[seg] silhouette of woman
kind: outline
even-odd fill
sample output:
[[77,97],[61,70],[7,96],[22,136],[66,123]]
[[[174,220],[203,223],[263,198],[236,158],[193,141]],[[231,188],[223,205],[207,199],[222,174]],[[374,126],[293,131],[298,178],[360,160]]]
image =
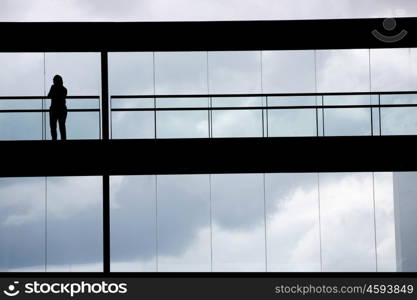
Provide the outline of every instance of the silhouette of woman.
[[66,129],[65,125],[67,114],[66,99],[67,93],[67,89],[63,85],[63,78],[59,75],[55,75],[53,79],[53,83],[48,94],[48,98],[51,98],[51,104],[49,113],[50,121],[50,125],[52,140],[57,140],[57,122],[58,120],[61,140],[66,140]]

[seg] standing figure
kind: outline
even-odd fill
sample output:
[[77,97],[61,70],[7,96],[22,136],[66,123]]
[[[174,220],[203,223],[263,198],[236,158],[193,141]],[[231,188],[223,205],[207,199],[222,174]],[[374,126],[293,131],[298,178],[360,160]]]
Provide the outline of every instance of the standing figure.
[[66,129],[65,125],[67,114],[66,99],[67,93],[67,89],[63,85],[63,78],[59,75],[55,75],[53,79],[53,84],[50,89],[48,96],[51,100],[51,104],[49,113],[50,121],[50,125],[52,140],[57,140],[57,122],[59,123],[59,127],[61,138],[61,140],[66,140]]

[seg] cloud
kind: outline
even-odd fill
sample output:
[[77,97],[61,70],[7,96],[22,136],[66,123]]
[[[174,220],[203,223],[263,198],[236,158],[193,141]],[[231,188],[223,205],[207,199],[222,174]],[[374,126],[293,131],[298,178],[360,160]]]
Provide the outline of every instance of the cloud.
[[[324,271],[356,270],[374,270],[375,257],[372,204],[372,173],[320,174],[320,199],[317,183],[317,174],[265,174],[265,203],[263,197],[263,174],[212,175],[210,196],[209,175],[174,175],[158,176],[158,189],[154,176],[115,176],[111,178],[112,258],[112,269],[120,271],[155,271],[157,264],[160,271],[209,271],[212,265],[214,271],[265,271],[265,228],[267,240],[268,267],[270,271],[295,271],[320,270],[320,228],[321,231]],[[4,270],[21,269],[42,271],[45,260],[45,238],[47,238],[48,256],[48,270],[101,270],[101,217],[100,178],[49,178],[48,190],[48,229],[45,237],[45,205],[43,196],[44,184],[43,178],[0,180],[1,220],[0,233],[2,237],[0,267]],[[395,240],[393,210],[392,173],[375,173],[378,259],[380,270],[395,270]],[[264,202],[266,206],[267,223],[265,227]],[[321,218],[321,228],[319,224],[319,206]]]
[[5,21],[153,21],[182,20],[218,20],[303,19],[353,18],[376,17],[387,17],[412,16],[417,14],[417,5],[414,0],[399,0],[394,3],[389,0],[368,0],[359,2],[347,0],[334,1],[330,0],[311,1],[307,0],[226,0],[116,0],[33,0],[29,2],[24,0],[2,0],[2,8],[0,12],[0,20]]
[[[155,177],[112,177],[112,258],[114,270],[155,271],[157,262],[156,253],[162,270],[207,270],[210,266],[210,220],[213,229],[214,270],[264,270],[265,258],[263,184],[261,175],[213,175],[213,204],[208,197],[208,175],[169,177],[160,177],[157,204]],[[270,0],[260,1],[162,1],[40,1],[3,0],[0,19],[10,21],[80,21],[265,19],[330,18],[412,15],[417,13],[416,1],[397,1],[394,8],[391,1],[337,1],[274,1]],[[305,91],[315,90],[314,56],[312,51],[300,53],[265,53],[262,60],[267,64],[261,77],[260,52],[209,53],[211,81],[206,82],[205,52],[197,53],[192,61],[182,54],[156,54],[157,78],[157,92],[178,92],[203,91],[242,92],[242,86],[249,92],[288,89],[292,91],[301,84]],[[267,175],[268,258],[276,270],[301,270],[305,268],[317,269],[318,233],[316,198],[317,184],[315,174],[298,177],[285,174],[281,177]],[[49,205],[48,263],[50,270],[99,269],[101,261],[100,182],[93,180],[54,179],[49,188],[56,191]],[[325,214],[323,240],[325,270],[372,269],[373,265],[369,211],[369,191],[371,185],[368,174],[344,174],[333,180],[330,174],[322,183]],[[7,182],[0,186],[1,226],[1,269],[41,269],[45,261],[44,200],[40,181]],[[42,94],[44,82],[55,73],[63,73],[71,93],[96,93],[99,87],[97,57],[84,58],[80,55],[54,54],[47,56],[47,63],[53,64],[45,79],[34,74],[43,74],[42,57],[36,54],[24,56],[3,57],[4,67],[0,75],[0,90],[8,95],[26,93]],[[335,77],[341,90],[361,90],[369,87],[364,50],[345,52],[319,52],[318,77],[320,87],[333,87]],[[154,94],[152,53],[110,54],[110,81],[113,94]],[[407,68],[409,61],[404,50],[396,54],[387,49],[371,52],[371,62],[384,67],[372,70],[372,87],[409,88]],[[215,132],[233,135],[251,135],[260,133],[260,114],[244,112],[239,113],[215,113]],[[383,205],[379,206],[379,219],[389,220],[378,227],[378,254],[385,263],[384,268],[390,270],[395,266],[392,209],[392,197],[384,196]],[[134,113],[116,113],[113,117],[117,137],[153,137],[153,118]],[[205,122],[201,117],[179,118],[170,115],[163,124],[168,136],[186,134],[188,128],[194,126],[193,134],[206,132]],[[337,133],[360,128],[367,120],[367,114],[338,114],[334,127]],[[284,118],[275,118],[277,128],[289,125],[288,120],[298,120],[305,130],[312,122],[303,115],[291,115]],[[385,196],[392,181],[388,175],[383,182]],[[79,123],[71,131],[79,134],[85,130],[83,123]],[[348,243],[337,236],[341,232],[356,243]],[[393,118],[415,123],[399,114]],[[355,262],[346,267],[347,257]],[[1,123],[0,128],[9,127]],[[210,204],[213,210],[210,218]]]
[[45,264],[51,265],[60,265],[64,271],[72,265],[96,263],[102,261],[102,214],[101,177],[69,177],[65,178],[51,177],[45,183],[45,178],[35,177],[33,178],[0,178],[0,235],[2,239],[0,246],[0,269],[23,269],[43,271]]

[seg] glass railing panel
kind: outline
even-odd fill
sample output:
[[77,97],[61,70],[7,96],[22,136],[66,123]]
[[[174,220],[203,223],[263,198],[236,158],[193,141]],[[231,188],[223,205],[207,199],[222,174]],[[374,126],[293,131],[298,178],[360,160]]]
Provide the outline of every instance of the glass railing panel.
[[[155,138],[155,111],[153,111],[155,104],[155,98],[143,98],[139,97],[135,98],[125,98],[111,97],[111,118],[110,122],[111,130],[111,135],[113,139],[146,139]],[[140,111],[140,109],[148,109],[150,110]]]
[[[381,107],[380,111],[381,123],[381,129],[382,135],[417,135],[417,120],[416,116],[417,112],[417,94],[390,94],[388,95],[381,95],[380,98],[381,105],[400,105],[397,107]],[[411,106],[399,107],[401,105],[416,105],[415,107]]]
[[[264,97],[212,97],[212,108],[225,108],[223,109],[217,109],[212,111],[212,137],[262,137],[264,134],[263,122],[264,114],[263,110],[264,106]],[[228,108],[234,108],[232,109],[226,109]]]
[[201,98],[160,98],[156,101],[158,110],[160,108],[167,110],[157,111],[156,116],[156,138],[209,138],[209,114],[208,109],[209,103],[209,99],[205,97]]
[[[313,108],[305,108],[287,109],[287,107],[313,106],[313,107],[317,105],[316,96],[274,96],[270,97],[267,97],[268,109],[267,113],[268,127],[268,137],[283,137],[306,136],[317,136],[317,109]],[[278,109],[273,107],[285,107],[285,109]]]
[[[74,139],[100,139],[100,97],[73,98],[69,97],[66,101],[66,105],[68,109],[66,121],[66,125],[67,139],[71,140]],[[45,122],[45,135],[47,140],[51,139],[50,128],[49,112],[44,112]],[[44,107],[47,111],[50,107],[50,99],[46,99]],[[60,136],[59,131],[59,125],[57,124],[58,137]]]
[[[369,94],[365,95],[353,95],[323,96],[323,102],[324,106],[342,106],[339,108],[323,108],[324,118],[324,136],[355,136],[372,135],[372,125],[371,108],[365,106],[371,105],[371,98]],[[359,106],[352,108],[347,106]]]

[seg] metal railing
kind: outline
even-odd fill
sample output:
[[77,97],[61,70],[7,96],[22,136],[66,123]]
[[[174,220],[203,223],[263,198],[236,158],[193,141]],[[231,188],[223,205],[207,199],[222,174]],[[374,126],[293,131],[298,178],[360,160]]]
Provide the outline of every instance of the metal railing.
[[[332,136],[336,135],[328,132],[332,129],[326,116],[327,112],[335,110],[346,112],[346,117],[356,111],[362,112],[369,110],[369,117],[365,120],[369,121],[369,130],[359,135],[389,135],[393,133],[384,132],[384,121],[381,113],[389,112],[396,108],[412,108],[417,107],[417,91],[401,91],[399,92],[365,92],[343,93],[286,93],[264,94],[243,94],[153,95],[111,95],[110,100],[110,127],[112,134],[112,138],[119,138],[117,134],[113,134],[113,117],[115,113],[125,113],[146,112],[152,115],[152,121],[144,125],[153,132],[152,135],[142,136],[134,134],[123,138],[165,138],[158,131],[158,125],[167,115],[160,116],[160,112],[206,112],[205,117],[207,132],[202,136],[194,136],[207,138],[226,137],[218,134],[216,125],[215,114],[220,111],[232,113],[236,111],[259,112],[260,131],[252,136],[264,137],[282,136],[270,131],[278,117],[273,114],[278,111],[305,111],[314,114],[314,122],[310,122],[308,131],[294,136]],[[48,139],[49,125],[47,121],[49,109],[48,104],[49,99],[44,96],[0,96],[0,122],[4,114],[25,113],[40,113],[42,133],[37,139]],[[99,96],[68,96],[67,100],[69,116],[74,113],[91,112],[97,113],[97,133],[92,138],[101,139],[101,129],[102,110]],[[28,108],[15,105],[5,104],[6,100],[18,103],[18,101],[25,100],[39,101],[35,107]],[[401,135],[417,135],[417,112],[416,110],[415,124],[408,130],[406,126],[395,133]],[[72,105],[72,100],[82,100],[82,105]],[[180,131],[171,138],[185,138]],[[188,103],[184,106],[180,107],[177,100],[182,100]],[[195,105],[197,99],[205,99],[203,104]],[[85,104],[92,104],[86,100],[96,101],[93,107]],[[188,122],[187,126],[192,127],[197,125]],[[222,100],[229,100],[228,104],[222,104]],[[122,119],[121,130],[125,128]],[[246,126],[243,119],[242,128]],[[18,123],[13,120],[12,126]],[[347,135],[358,135],[354,132]],[[398,118],[398,123],[404,121]],[[250,99],[251,103],[244,103]],[[400,132],[403,128],[407,132]],[[135,119],[140,119],[139,114]],[[359,97],[359,103],[355,97]],[[356,125],[352,120],[352,126]]]
[[[157,126],[158,118],[157,112],[194,111],[207,111],[207,116],[208,138],[216,137],[213,133],[213,112],[220,111],[262,111],[262,133],[256,136],[268,137],[275,136],[270,134],[269,129],[271,125],[270,116],[270,111],[285,110],[294,110],[315,111],[315,119],[316,132],[315,136],[326,136],[325,111],[336,109],[369,109],[370,114],[369,134],[364,135],[384,135],[382,131],[381,110],[393,108],[408,108],[417,107],[417,91],[401,91],[397,92],[362,92],[340,93],[286,93],[264,94],[221,94],[177,95],[112,95],[110,98],[111,113],[122,112],[154,112],[154,138],[158,138]],[[207,106],[167,107],[162,107],[158,103],[159,100],[166,99],[178,100],[192,98],[199,99],[203,98],[207,99]],[[259,98],[260,105],[238,106],[230,106],[214,105],[214,101],[228,98],[238,98],[242,99],[249,98]],[[133,100],[138,102],[146,100],[153,100],[153,107],[114,107],[114,100]],[[344,102],[349,103],[349,98],[355,96],[369,96],[369,104],[331,104],[332,100],[329,97],[346,97]],[[408,95],[414,96],[415,103],[381,103],[381,98],[385,96],[403,96]],[[315,104],[307,105],[296,105],[296,101],[302,97],[309,97],[314,98]],[[294,101],[294,105],[278,105],[280,98]],[[410,133],[402,133],[406,135]],[[417,130],[417,124],[415,130]]]
[[[42,131],[38,139],[47,140],[49,124],[47,121],[49,110],[48,104],[51,100],[45,96],[0,96],[0,121],[3,114],[18,114],[39,113],[41,130]],[[67,96],[68,118],[75,113],[92,112],[97,113],[98,118],[98,122],[97,126],[98,130],[96,139],[101,139],[101,121],[100,96],[91,95],[85,96]],[[23,100],[38,101],[36,104],[37,108],[13,108],[13,106],[18,106],[19,102]],[[80,106],[87,104],[91,105],[91,101],[95,101],[95,108],[90,107],[84,108],[75,108],[72,100],[90,101],[81,104]],[[13,122],[13,125],[18,124],[18,120]],[[12,102],[13,104],[9,103],[4,106],[5,102]],[[8,108],[3,108],[5,106]],[[0,133],[2,129],[0,128]],[[2,139],[0,135],[0,140]]]

